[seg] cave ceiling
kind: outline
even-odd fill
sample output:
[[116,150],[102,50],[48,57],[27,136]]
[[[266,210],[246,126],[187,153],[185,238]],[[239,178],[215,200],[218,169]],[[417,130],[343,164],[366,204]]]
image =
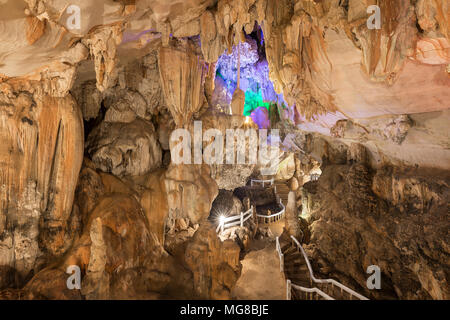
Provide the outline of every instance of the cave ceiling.
[[21,78],[44,81],[58,81],[49,94],[63,97],[73,85],[77,74],[96,78],[98,90],[106,90],[111,84],[114,71],[121,62],[142,54],[152,46],[167,45],[171,38],[200,37],[202,55],[208,63],[216,62],[224,51],[245,38],[244,34],[252,31],[256,21],[264,32],[266,50],[271,79],[277,92],[282,93],[289,104],[294,104],[305,120],[312,120],[320,130],[331,128],[337,119],[349,118],[355,119],[394,114],[411,114],[446,110],[449,106],[450,90],[449,66],[450,61],[449,26],[449,4],[446,0],[394,1],[378,1],[382,11],[381,29],[369,30],[365,24],[370,15],[365,9],[377,0],[351,1],[325,0],[321,1],[213,0],[168,1],[160,0],[103,0],[94,2],[75,0],[69,3],[80,7],[80,29],[69,28],[67,22],[70,17],[68,10],[69,2],[64,0],[0,0],[0,79]]

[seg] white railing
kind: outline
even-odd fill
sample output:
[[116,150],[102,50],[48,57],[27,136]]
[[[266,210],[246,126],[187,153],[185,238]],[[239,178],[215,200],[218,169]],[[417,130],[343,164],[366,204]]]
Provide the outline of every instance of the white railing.
[[251,208],[244,213],[242,212],[238,215],[226,217],[222,219],[219,223],[218,227],[216,228],[216,232],[220,231],[223,232],[224,230],[234,226],[240,225],[240,227],[243,227],[244,222],[251,218],[253,215],[253,206],[251,206]]
[[280,263],[280,272],[284,273],[284,254],[282,252],[279,240],[279,238],[277,235],[276,240],[276,249],[279,257]]
[[305,293],[306,298],[308,299],[308,292],[309,294],[309,300],[314,300],[313,298],[313,294],[315,294],[316,299],[318,299],[320,295],[324,300],[335,300],[335,299],[325,293],[321,290],[315,287],[311,288],[308,288],[296,285],[291,283],[289,279],[288,281],[290,282],[287,285],[294,289],[301,291],[304,293]]
[[286,282],[286,300],[291,300],[291,280],[287,279]]
[[344,291],[348,293],[351,300],[353,296],[361,300],[369,300],[369,299],[362,295],[349,288],[344,285],[333,279],[319,279],[315,278],[310,262],[306,253],[301,245],[294,236],[291,236],[292,241],[293,240],[297,247],[301,252],[303,256],[308,268],[311,281],[315,283],[322,284],[331,284],[332,287],[335,286],[341,289],[341,292]]
[[264,180],[252,179],[251,180],[251,186],[254,186],[255,183],[261,183],[263,188],[267,182],[268,183],[271,185],[275,184],[274,183],[274,178],[271,179]]
[[272,214],[270,215],[266,215],[256,214],[257,218],[261,219],[265,223],[269,223],[279,221],[283,216],[285,212],[285,207],[281,199],[279,199],[277,195],[277,200],[278,198],[280,206],[281,204],[282,210],[277,213]]
[[318,180],[320,176],[319,174],[311,174],[310,176],[310,180],[313,181],[318,181]]

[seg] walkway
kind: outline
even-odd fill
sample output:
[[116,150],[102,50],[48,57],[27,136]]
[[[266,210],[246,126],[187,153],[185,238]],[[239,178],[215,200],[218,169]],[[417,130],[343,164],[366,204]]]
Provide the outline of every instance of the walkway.
[[[233,299],[244,300],[286,300],[286,281],[283,274],[280,271],[280,263],[276,247],[276,237],[281,236],[285,223],[284,213],[279,220],[275,220],[269,223],[259,223],[259,228],[266,228],[270,229],[271,237],[260,240],[252,239],[248,252],[242,261],[242,272],[232,292]],[[280,187],[285,192],[286,185]]]
[[252,251],[246,255],[241,262],[243,266],[241,276],[238,280],[232,292],[233,299],[258,300],[286,300],[286,282],[283,275],[280,271],[278,255],[275,249],[275,242],[266,240],[267,244],[263,249]]

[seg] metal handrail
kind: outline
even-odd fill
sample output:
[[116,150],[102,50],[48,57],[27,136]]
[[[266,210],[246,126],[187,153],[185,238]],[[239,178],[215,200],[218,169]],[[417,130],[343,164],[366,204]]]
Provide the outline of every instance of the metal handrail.
[[281,246],[279,241],[279,237],[277,235],[276,240],[276,250],[277,250],[280,262],[280,272],[284,272],[284,254],[282,253]]
[[335,300],[335,299],[325,293],[321,290],[316,287],[310,288],[308,288],[296,285],[291,283],[291,287],[297,290],[298,290],[309,293],[315,293],[321,296],[326,300]]
[[360,299],[361,300],[369,300],[368,298],[358,293],[333,279],[319,279],[315,278],[310,262],[306,253],[301,245],[294,236],[290,236],[300,250],[301,251],[307,265],[311,280],[316,283],[330,283],[336,286],[350,294]]
[[[292,283],[290,279],[286,279],[286,298],[287,300],[291,300],[291,288],[302,291],[308,293],[315,293],[321,296],[326,300],[336,300],[319,289],[315,287],[313,288],[308,288],[300,286],[293,284]],[[282,252],[278,235],[276,238],[276,250],[278,254],[280,262],[280,272],[283,273],[284,271],[284,255]]]
[[258,183],[262,183],[263,188],[265,184],[266,183],[270,183],[270,185],[273,185],[274,183],[274,178],[270,178],[272,179],[261,180],[255,179],[251,179],[251,186],[253,186],[255,182]]
[[[220,229],[222,233],[225,229],[226,229],[230,227],[239,225],[243,226],[243,223],[249,219],[253,216],[253,206],[251,206],[251,208],[245,212],[242,212],[238,215],[236,215],[224,218],[221,222],[216,229],[216,234]],[[231,222],[231,221],[235,221],[236,222]],[[228,222],[230,223],[225,223]]]
[[285,211],[285,208],[284,203],[283,205],[281,198],[280,200],[280,205],[282,206],[282,210],[280,212],[270,215],[266,215],[256,214],[257,217],[265,218],[269,218],[278,216],[282,215]]

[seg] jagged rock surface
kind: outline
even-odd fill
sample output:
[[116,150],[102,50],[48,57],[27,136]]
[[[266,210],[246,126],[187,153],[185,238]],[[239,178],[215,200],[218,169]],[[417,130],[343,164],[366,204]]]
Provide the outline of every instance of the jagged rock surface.
[[[296,111],[291,124],[296,126],[283,147],[295,154],[295,172],[291,162],[279,176],[289,180],[296,197],[290,209],[295,216],[294,204],[302,204],[302,214],[309,217],[310,231],[300,222],[315,266],[324,277],[334,277],[373,298],[448,299],[448,174],[450,159],[448,112],[450,73],[448,0],[379,0],[381,29],[367,29],[368,7],[376,1],[362,0],[207,0],[91,1],[79,1],[81,29],[68,28],[67,0],[4,0],[0,2],[0,286],[0,298],[41,298],[64,299],[193,297],[228,298],[239,273],[239,247],[232,241],[220,242],[206,219],[219,189],[231,190],[243,186],[259,167],[252,164],[176,165],[170,163],[170,133],[176,128],[193,129],[193,120],[203,120],[203,131],[213,128],[224,130],[250,127],[241,116],[219,115],[205,111],[229,111],[231,96],[224,81],[214,83],[217,61],[226,50],[236,56],[236,44],[246,49],[242,57],[242,81],[268,73],[275,89],[290,106],[282,113]],[[366,291],[364,268],[371,264],[379,264],[383,272],[381,292]],[[83,272],[82,292],[66,290],[66,266],[79,263]],[[236,228],[228,233],[246,250],[250,232]],[[269,127],[269,112],[259,109],[262,127]],[[325,171],[318,182],[310,181],[310,173],[319,173]],[[231,78],[236,69],[230,62],[224,71]],[[81,171],[82,156],[85,151],[94,161],[86,160]],[[239,202],[234,198],[232,212],[239,212]],[[272,191],[261,202],[274,200]],[[84,140],[88,138],[88,150],[84,150]]]
[[[214,299],[231,299],[231,291],[241,272],[241,265],[239,261],[239,256],[240,248],[233,240],[227,240],[223,242],[218,238],[215,230],[215,226],[205,222],[197,231],[192,240],[186,247],[185,258],[186,262],[194,273],[194,287],[195,291],[200,297]],[[203,254],[206,252],[210,253],[207,255]]]
[[[312,206],[304,208],[304,215],[309,216],[311,239],[307,248],[316,269],[323,277],[334,277],[373,298],[395,299],[448,299],[448,240],[446,236],[448,228],[448,178],[432,179],[404,172],[380,171],[373,177],[368,169],[362,164],[348,165],[332,165],[325,168],[315,188],[304,188],[311,200]],[[378,265],[381,270],[382,290],[368,290],[366,286],[367,275],[365,271],[369,265]]]
[[171,228],[172,221],[177,218],[187,218],[195,224],[206,220],[210,212],[212,203],[218,192],[217,184],[210,176],[210,172],[208,167],[204,165],[171,165],[168,169],[165,175],[165,185],[167,193],[169,210],[169,217],[168,228]]
[[143,175],[159,167],[162,162],[162,153],[153,124],[144,120],[139,119],[135,119],[128,123],[124,118],[123,113],[119,113],[121,122],[111,122],[105,121],[92,131],[87,140],[87,150],[96,166],[105,172],[110,172],[117,176],[132,175],[132,176]]
[[0,149],[0,185],[1,189],[0,206],[0,265],[12,266],[24,277],[47,261],[48,256],[60,256],[69,248],[73,238],[71,219],[73,198],[83,155],[83,125],[80,111],[71,96],[63,98],[54,98],[33,91],[32,82],[20,82],[2,83],[0,97],[0,134],[2,142]]

